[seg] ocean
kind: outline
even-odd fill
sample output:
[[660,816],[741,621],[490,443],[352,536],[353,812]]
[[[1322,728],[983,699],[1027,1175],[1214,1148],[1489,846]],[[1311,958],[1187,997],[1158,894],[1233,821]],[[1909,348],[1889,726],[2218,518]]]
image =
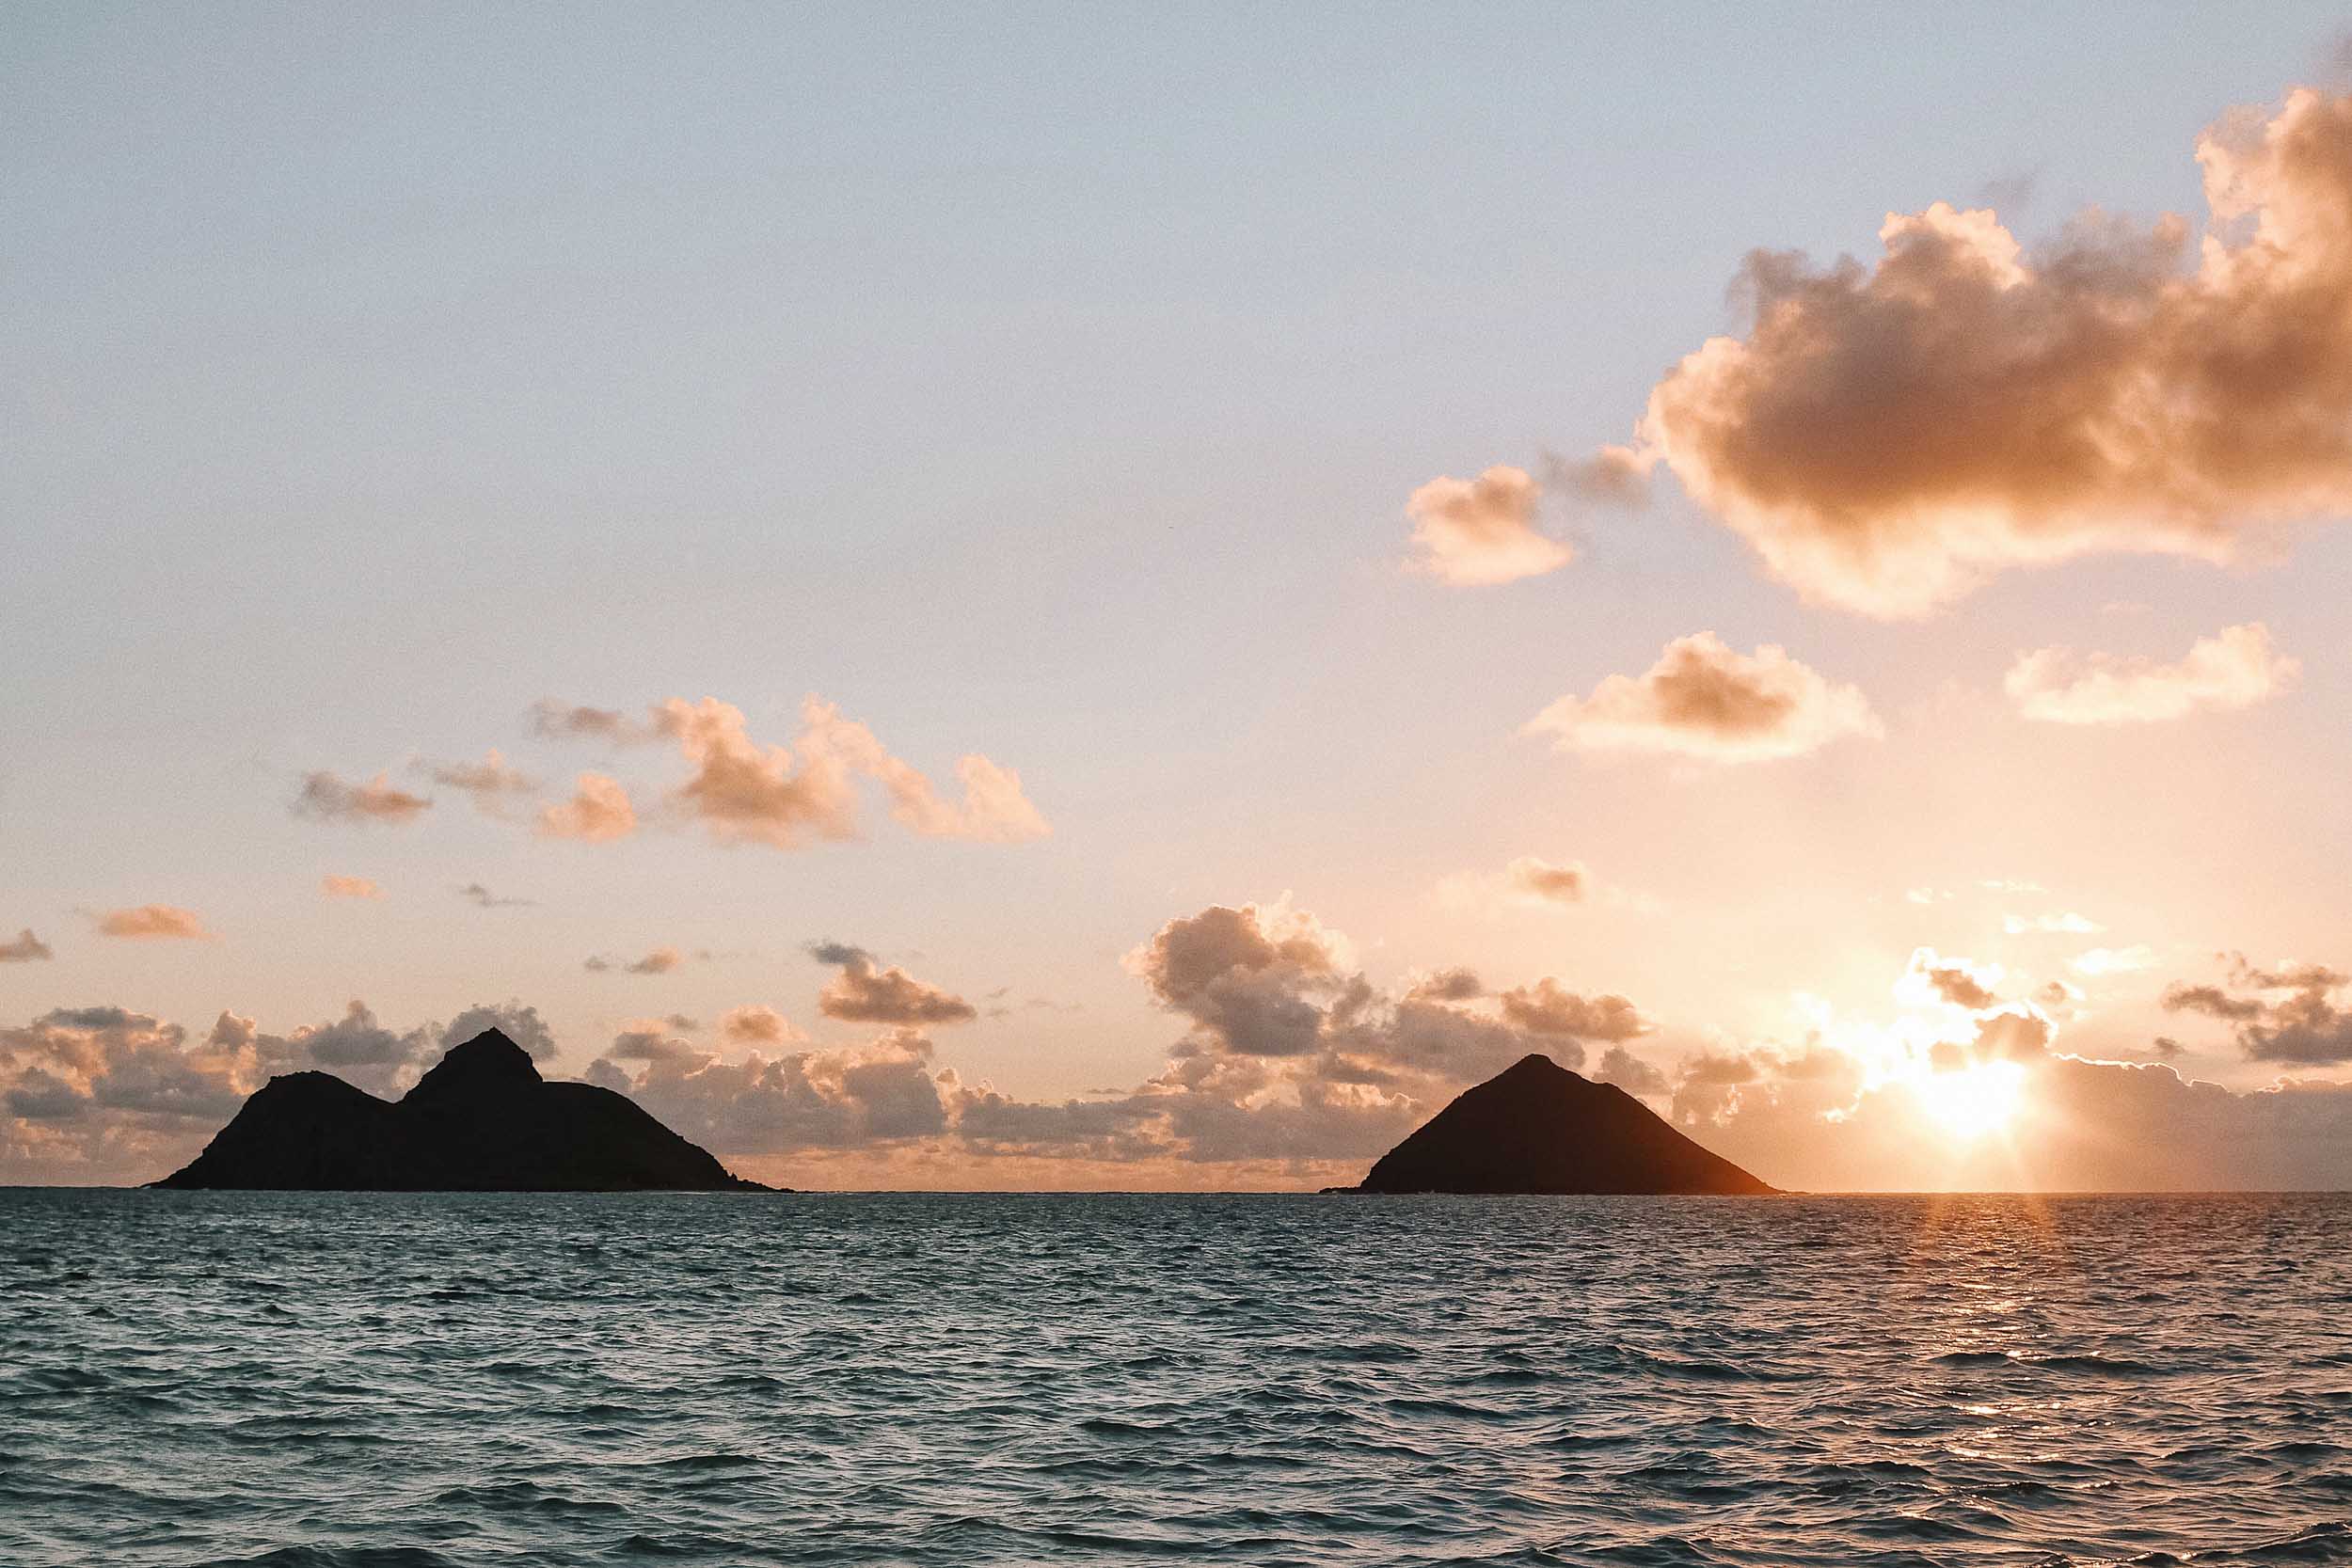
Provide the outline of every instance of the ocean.
[[0,1561],[11,1567],[234,1564],[329,1568],[631,1564],[1635,1564],[2352,1563],[2352,1196],[1647,1199],[1099,1196],[401,1196],[0,1191]]

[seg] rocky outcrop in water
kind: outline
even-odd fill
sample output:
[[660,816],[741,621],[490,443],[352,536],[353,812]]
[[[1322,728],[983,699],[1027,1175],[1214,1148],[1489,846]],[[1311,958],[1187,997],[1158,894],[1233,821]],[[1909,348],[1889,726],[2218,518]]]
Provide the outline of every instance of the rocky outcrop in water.
[[708,1152],[673,1132],[625,1095],[585,1083],[543,1081],[529,1055],[501,1031],[492,1029],[451,1049],[400,1101],[385,1101],[326,1073],[309,1071],[274,1077],[252,1096],[192,1164],[153,1184],[164,1188],[426,1191],[767,1191],[731,1174]]
[[1689,1139],[1624,1090],[1586,1079],[1534,1053],[1498,1075],[1466,1091],[1377,1162],[1360,1186],[1336,1191],[1368,1193],[1763,1195],[1776,1189]]

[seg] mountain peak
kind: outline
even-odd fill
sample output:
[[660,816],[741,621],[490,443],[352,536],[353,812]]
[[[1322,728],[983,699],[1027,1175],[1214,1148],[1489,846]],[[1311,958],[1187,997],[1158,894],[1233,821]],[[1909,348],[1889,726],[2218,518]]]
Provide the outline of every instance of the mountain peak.
[[388,1102],[328,1074],[311,1071],[276,1077],[251,1097],[193,1163],[155,1184],[166,1187],[310,1190],[620,1191],[764,1191],[730,1174],[715,1157],[665,1126],[628,1096],[589,1083],[544,1081],[526,1050],[495,1027],[456,1045],[400,1101]]
[[1622,1089],[1587,1079],[1534,1052],[1493,1077],[1465,1091],[1375,1164],[1357,1193],[1592,1194],[1768,1194],[1774,1190],[1753,1175],[1696,1144]]
[[528,1053],[502,1031],[493,1027],[448,1050],[440,1061],[428,1070],[409,1092],[408,1097],[432,1099],[461,1091],[469,1094],[539,1085],[542,1078]]

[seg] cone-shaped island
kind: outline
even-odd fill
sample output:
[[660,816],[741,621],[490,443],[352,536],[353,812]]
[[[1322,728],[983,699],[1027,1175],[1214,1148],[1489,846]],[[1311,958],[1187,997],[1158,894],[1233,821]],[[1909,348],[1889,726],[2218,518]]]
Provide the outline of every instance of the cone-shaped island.
[[1427,1193],[1595,1195],[1767,1195],[1777,1190],[1691,1140],[1619,1087],[1592,1082],[1539,1053],[1530,1053],[1502,1073],[1466,1091],[1377,1162],[1360,1186],[1335,1191],[1379,1194]]
[[670,1130],[628,1097],[597,1085],[543,1080],[528,1053],[502,1032],[493,1028],[453,1047],[398,1101],[382,1101],[328,1073],[307,1071],[277,1076],[253,1094],[193,1163],[152,1185],[186,1189],[435,1191],[767,1191],[731,1174],[708,1152]]

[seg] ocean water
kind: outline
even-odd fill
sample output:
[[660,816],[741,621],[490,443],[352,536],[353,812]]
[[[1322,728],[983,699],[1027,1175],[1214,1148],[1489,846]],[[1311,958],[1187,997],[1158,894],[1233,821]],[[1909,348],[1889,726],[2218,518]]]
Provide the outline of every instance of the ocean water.
[[581,1196],[261,1195],[0,1191],[0,1564],[50,1565],[1096,1564],[2137,1564],[2352,1562],[2352,1200],[2344,1197],[1663,1199],[877,1196]]

